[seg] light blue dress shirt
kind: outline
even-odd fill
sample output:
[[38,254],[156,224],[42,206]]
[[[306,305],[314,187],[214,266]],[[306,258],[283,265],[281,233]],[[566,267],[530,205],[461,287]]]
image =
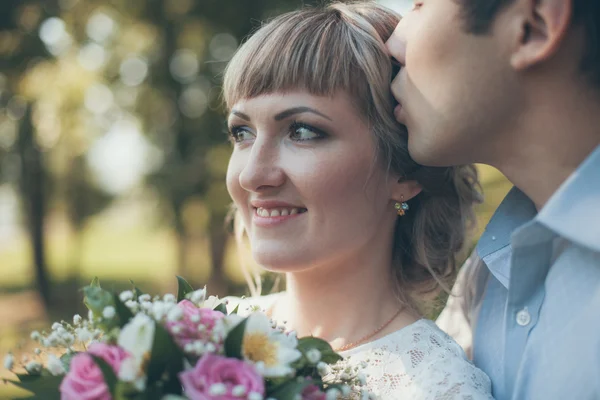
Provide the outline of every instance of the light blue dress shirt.
[[501,400],[570,399],[577,400],[600,399],[600,147],[598,147],[537,213],[532,201],[515,187],[507,196],[488,225],[476,249],[476,255],[463,273],[461,284],[468,294],[466,298],[451,300],[441,319],[450,325],[448,331],[452,334],[452,322],[456,315],[450,308],[461,309],[471,330],[473,362],[491,377],[494,397]]

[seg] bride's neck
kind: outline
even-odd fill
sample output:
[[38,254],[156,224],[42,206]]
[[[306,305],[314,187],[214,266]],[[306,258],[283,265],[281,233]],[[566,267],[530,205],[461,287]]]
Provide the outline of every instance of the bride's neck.
[[[389,260],[375,260],[371,258],[369,262],[363,262],[354,256],[353,262],[338,262],[323,266],[315,267],[299,273],[288,273],[287,278],[287,290],[285,296],[279,301],[274,310],[274,318],[278,320],[287,320],[287,327],[297,332],[299,336],[316,335],[329,341],[336,347],[355,341],[371,333],[392,317],[401,306],[395,294],[395,282],[390,269]],[[405,326],[416,319],[407,311],[403,311],[397,320]],[[403,327],[396,323],[391,326],[396,328]]]

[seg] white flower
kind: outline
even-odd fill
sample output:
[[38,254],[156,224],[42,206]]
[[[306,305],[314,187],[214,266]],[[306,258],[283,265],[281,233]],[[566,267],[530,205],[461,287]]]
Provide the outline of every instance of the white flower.
[[250,392],[248,396],[248,400],[263,400],[263,396],[259,393],[255,392]]
[[87,342],[93,338],[93,334],[85,327],[81,328],[76,328],[75,333],[76,331],[77,339],[82,342]]
[[163,319],[166,315],[168,311],[167,307],[165,302],[160,301],[155,301],[153,304],[151,312],[155,320],[159,321]]
[[122,302],[125,302],[129,300],[132,300],[134,296],[133,292],[131,290],[127,290],[120,293],[119,298]]
[[126,307],[127,307],[132,311],[134,312],[138,310],[137,309],[138,304],[136,301],[132,300],[127,300],[125,303]]
[[151,296],[148,294],[143,294],[139,296],[138,299],[139,302],[149,302],[151,300]]
[[142,391],[145,389],[146,383],[146,377],[143,372],[141,368],[141,364],[138,360],[133,357],[129,357],[122,361],[118,374],[119,380],[126,382],[131,382],[137,390]]
[[342,385],[341,388],[342,395],[344,398],[349,396],[351,393],[351,388],[347,385]]
[[323,362],[319,362],[316,367],[318,372],[321,376],[325,376],[331,373],[331,369],[329,365]]
[[111,319],[116,315],[116,311],[114,307],[112,306],[108,306],[104,308],[102,313],[103,317],[107,319]]
[[210,386],[209,391],[210,395],[215,396],[220,396],[226,394],[227,390],[225,384],[221,383],[215,383]]
[[163,301],[169,303],[176,303],[176,298],[173,294],[169,293],[163,296]]
[[52,375],[56,376],[61,375],[65,375],[66,371],[62,362],[55,355],[51,354],[48,357],[47,368]]
[[224,337],[234,328],[245,319],[241,316],[236,314],[230,314],[221,319],[216,322],[213,332],[219,332]]
[[42,368],[42,364],[38,362],[34,361],[30,361],[25,367],[26,371],[30,374],[38,374],[40,373]]
[[206,297],[206,288],[202,288],[204,289],[199,289],[190,293],[187,294],[186,297],[188,299],[192,302],[199,306],[205,301]]
[[183,318],[184,314],[183,310],[179,307],[172,307],[167,314],[167,320],[171,322],[175,322],[180,320]]
[[309,362],[314,365],[318,363],[321,359],[321,353],[318,349],[314,348],[311,349],[306,352],[306,357]]
[[326,400],[337,400],[341,394],[341,393],[337,388],[333,388],[326,391]]
[[140,307],[145,311],[149,311],[152,309],[153,305],[153,303],[149,301],[141,301],[140,303]]
[[41,338],[41,334],[37,331],[33,331],[30,336],[32,340],[37,341],[39,341]]
[[242,385],[237,385],[232,389],[231,394],[236,397],[241,397],[245,395],[246,393],[246,388]]
[[281,377],[293,373],[290,364],[299,359],[302,354],[297,349],[297,342],[296,338],[288,336],[272,329],[269,319],[264,313],[253,313],[247,319],[244,335],[242,342],[242,354],[246,360],[255,364],[260,369],[265,377]]
[[120,331],[118,339],[118,345],[128,352],[141,364],[141,363],[151,350],[154,341],[155,323],[150,317],[144,314],[137,314]]
[[14,359],[13,355],[9,353],[9,354],[6,355],[4,359],[4,368],[11,371],[14,365]]
[[217,297],[215,296],[210,296],[209,298],[202,302],[201,308],[208,308],[213,309],[215,308],[223,302]]
[[74,325],[78,325],[81,324],[82,320],[82,318],[79,314],[75,314],[77,315],[74,315],[73,320]]
[[57,329],[62,328],[62,325],[60,323],[56,322],[55,321],[52,325],[51,329],[54,330],[59,330]]
[[41,354],[41,350],[38,348],[36,348],[35,347],[34,352],[36,355],[40,355]]

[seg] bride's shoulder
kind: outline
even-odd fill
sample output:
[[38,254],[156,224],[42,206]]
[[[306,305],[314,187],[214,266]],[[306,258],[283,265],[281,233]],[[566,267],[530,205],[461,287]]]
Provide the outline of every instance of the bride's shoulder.
[[238,297],[230,296],[223,299],[227,304],[227,308],[230,312],[237,308],[240,315],[246,315],[254,311],[259,310],[267,313],[273,306],[282,293],[274,293],[256,297]]
[[382,399],[389,399],[407,396],[417,399],[491,399],[491,384],[489,378],[468,360],[463,350],[454,340],[431,321],[423,319],[385,337],[342,354],[352,363],[359,362],[366,364],[367,383],[370,389]]

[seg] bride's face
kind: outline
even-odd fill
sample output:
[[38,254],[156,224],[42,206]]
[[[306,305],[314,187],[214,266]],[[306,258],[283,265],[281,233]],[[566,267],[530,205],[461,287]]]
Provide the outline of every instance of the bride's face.
[[265,95],[237,102],[232,108],[228,122],[234,145],[227,176],[228,190],[243,218],[255,260],[267,269],[283,272],[297,271],[347,260],[382,240],[389,241],[393,232],[396,215],[391,196],[394,180],[376,160],[374,136],[345,93],[330,97],[321,97],[298,91]]

